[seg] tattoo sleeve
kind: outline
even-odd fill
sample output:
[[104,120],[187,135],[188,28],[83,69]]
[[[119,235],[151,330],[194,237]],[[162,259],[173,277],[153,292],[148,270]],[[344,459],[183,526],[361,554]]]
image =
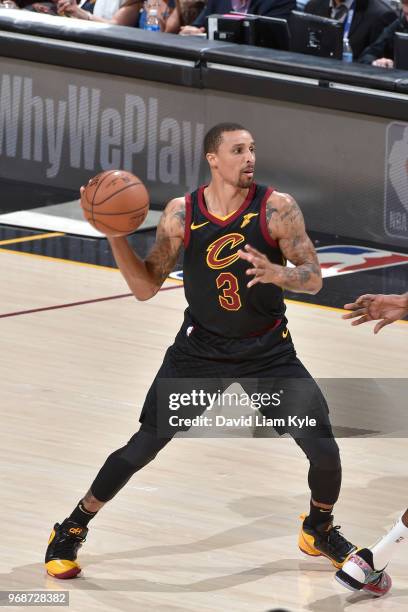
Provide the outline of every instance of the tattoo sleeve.
[[274,205],[268,201],[266,211],[269,231],[272,236],[279,241],[279,246],[285,258],[292,263],[295,267],[286,267],[280,266],[279,274],[280,286],[294,292],[315,293],[320,290],[322,283],[320,267],[314,247],[306,232],[302,212],[294,199],[287,195],[281,194],[279,203]]
[[183,202],[171,207],[163,212],[157,231],[156,241],[146,260],[146,267],[155,285],[160,287],[169,274],[173,269],[176,263],[181,247],[184,235],[185,225],[185,203]]
[[267,202],[266,207],[266,216],[267,224],[269,225],[271,221],[272,217],[274,213],[278,214],[278,211],[271,203]]

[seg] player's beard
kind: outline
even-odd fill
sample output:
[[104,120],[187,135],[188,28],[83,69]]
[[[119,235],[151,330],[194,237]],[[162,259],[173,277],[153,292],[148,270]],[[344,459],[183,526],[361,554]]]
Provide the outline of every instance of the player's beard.
[[243,189],[248,188],[252,185],[254,178],[253,176],[249,177],[247,175],[243,174],[241,174],[239,178],[238,185],[239,188]]

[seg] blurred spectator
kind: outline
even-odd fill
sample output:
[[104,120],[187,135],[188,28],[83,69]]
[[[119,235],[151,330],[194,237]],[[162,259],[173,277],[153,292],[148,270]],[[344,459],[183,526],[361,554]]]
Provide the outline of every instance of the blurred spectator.
[[[113,25],[135,26],[139,25],[140,14],[143,4],[143,0],[87,0],[77,3],[76,0],[42,0],[34,2],[31,0],[0,0],[0,8],[9,8],[29,10],[29,11],[59,15],[80,19],[105,23],[109,23]],[[167,20],[174,7],[174,0],[157,0],[160,26],[164,32]]]
[[166,23],[165,32],[174,33],[178,33],[182,27],[191,25],[202,11],[206,3],[205,0],[175,0],[175,8],[172,12]]
[[181,29],[180,34],[185,35],[193,35],[205,31],[207,17],[213,14],[225,14],[232,11],[273,17],[288,18],[292,10],[296,9],[296,0],[208,0],[207,5],[196,19],[191,26],[186,26]]
[[37,1],[27,0],[0,0],[0,8],[3,4],[8,8],[18,8],[34,12],[38,12],[56,15],[60,14],[89,20],[89,13],[95,12],[95,15],[101,17],[101,20],[111,19],[125,0],[88,0],[77,4],[74,0],[64,3],[64,10],[60,10],[58,0],[41,0]]
[[363,53],[359,59],[359,62],[366,64],[371,64],[378,67],[389,68],[393,68],[394,64],[393,60],[394,56],[394,37],[396,32],[403,32],[408,33],[408,0],[401,0],[401,15],[392,23],[387,27],[375,42],[364,50]]
[[58,0],[58,14],[79,19],[109,23],[114,25],[137,26],[140,11],[142,6],[142,0],[96,0],[93,6],[93,10],[91,13],[92,3],[88,2],[82,7],[74,0]]
[[33,12],[45,13],[48,14],[57,15],[57,0],[46,0],[35,2],[31,0],[15,0],[19,8]]
[[104,19],[112,19],[116,12],[120,9],[123,4],[125,4],[125,0],[86,0],[85,2],[77,0],[80,7],[92,13],[96,17],[100,17]]
[[305,11],[312,14],[339,20],[345,24],[347,22],[349,12],[353,11],[351,21],[348,37],[353,53],[353,58],[356,59],[360,56],[364,49],[375,41],[385,28],[395,20],[396,14],[389,4],[386,0],[309,0],[305,7]]

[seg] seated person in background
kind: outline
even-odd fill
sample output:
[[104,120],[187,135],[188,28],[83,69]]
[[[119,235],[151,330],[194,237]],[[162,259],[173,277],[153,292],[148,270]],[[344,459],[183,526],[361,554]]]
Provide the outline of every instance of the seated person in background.
[[17,8],[34,12],[49,14],[53,15],[57,15],[57,0],[49,0],[36,2],[31,0],[16,0]]
[[353,58],[357,59],[361,54],[365,48],[375,41],[384,29],[386,27],[395,20],[396,14],[389,4],[386,0],[309,0],[305,7],[305,12],[320,16],[339,20],[346,24],[349,11],[353,11],[351,21],[349,32],[349,40],[353,53]]
[[393,68],[394,64],[393,60],[394,54],[394,37],[396,32],[403,32],[408,33],[408,0],[401,0],[401,15],[382,32],[375,42],[364,50],[358,61],[365,64],[371,64],[374,66],[386,68]]
[[182,27],[180,31],[180,35],[194,35],[205,31],[206,21],[207,17],[213,14],[225,14],[232,11],[272,17],[288,18],[292,10],[296,9],[296,0],[208,0],[206,6],[191,26]]
[[94,12],[96,16],[102,17],[101,21],[110,20],[116,12],[126,0],[88,0],[78,4],[73,0],[62,4],[62,9],[58,0],[41,0],[38,2],[32,2],[32,0],[16,0],[16,3],[12,0],[3,0],[0,4],[0,8],[3,3],[9,8],[13,8],[56,15],[63,15],[89,20],[89,14]]
[[206,3],[205,0],[175,0],[175,8],[166,22],[165,32],[178,34],[182,27],[191,25],[202,11]]
[[[61,15],[79,19],[108,23],[115,25],[135,26],[138,22],[140,10],[142,6],[142,0],[97,0],[93,3],[88,1],[84,6],[86,9],[77,4],[76,0],[58,0],[58,14]],[[93,5],[93,12],[89,12]]]

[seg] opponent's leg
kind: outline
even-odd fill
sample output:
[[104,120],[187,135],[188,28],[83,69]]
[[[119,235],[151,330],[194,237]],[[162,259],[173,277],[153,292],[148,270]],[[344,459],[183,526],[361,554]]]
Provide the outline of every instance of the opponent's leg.
[[63,579],[72,578],[82,570],[76,560],[78,551],[85,540],[88,532],[87,525],[108,500],[113,498],[132,476],[155,458],[157,454],[170,440],[157,438],[155,434],[141,429],[131,438],[127,444],[110,455],[96,477],[87,494],[78,504],[69,517],[60,524],[55,524],[50,536],[45,557],[46,570],[52,576]]
[[406,510],[389,532],[380,539],[376,544],[369,548],[365,548],[360,550],[349,558],[341,570],[336,573],[336,580],[348,589],[357,591],[362,590],[377,596],[381,596],[385,594],[390,590],[392,583],[390,576],[384,571],[396,550],[398,544],[408,541],[408,510]]

